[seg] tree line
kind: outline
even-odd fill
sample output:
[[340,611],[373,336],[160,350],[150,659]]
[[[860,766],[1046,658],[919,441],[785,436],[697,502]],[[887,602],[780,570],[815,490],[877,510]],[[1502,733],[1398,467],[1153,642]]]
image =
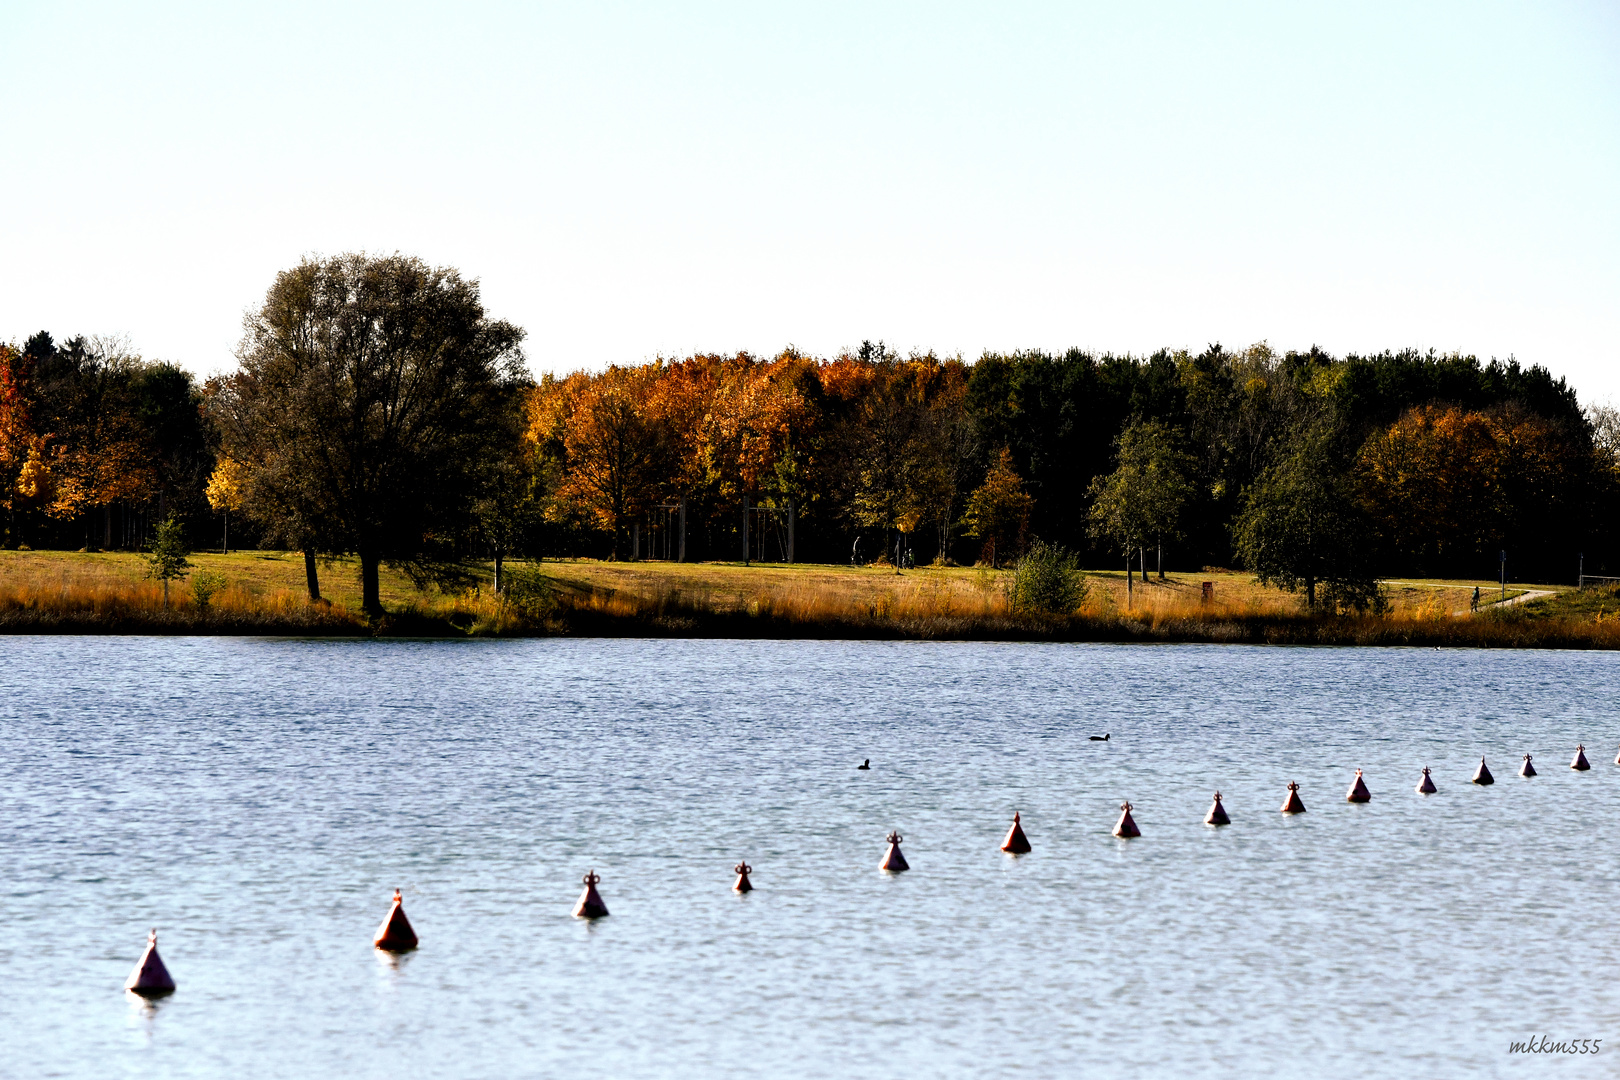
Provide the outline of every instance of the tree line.
[[1028,351],[963,358],[898,352],[871,340],[833,357],[706,354],[530,379],[517,326],[486,316],[476,282],[409,257],[348,255],[306,261],[280,274],[246,324],[236,370],[200,386],[179,367],[142,361],[120,343],[36,334],[20,347],[0,347],[0,474],[9,546],[141,547],[159,521],[176,515],[200,545],[213,536],[304,551],[312,597],[322,556],[358,555],[366,607],[377,611],[377,567],[398,565],[419,581],[466,582],[468,560],[542,555],[640,558],[1010,564],[1037,541],[1139,575],[1211,565],[1244,567],[1332,609],[1375,606],[1380,576],[1494,577],[1506,550],[1515,578],[1563,580],[1618,564],[1612,539],[1620,504],[1620,423],[1611,409],[1582,407],[1573,389],[1539,365],[1410,351],[1336,357],[1319,350],[1279,353],[1265,345],[1132,355]]

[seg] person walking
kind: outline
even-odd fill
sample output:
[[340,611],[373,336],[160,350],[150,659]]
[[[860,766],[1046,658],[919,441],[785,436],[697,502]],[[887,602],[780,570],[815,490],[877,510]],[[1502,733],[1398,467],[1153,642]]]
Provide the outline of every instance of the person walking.
[[1476,585],[1473,594],[1471,604],[1471,612],[1477,613],[1481,595],[1480,587]]

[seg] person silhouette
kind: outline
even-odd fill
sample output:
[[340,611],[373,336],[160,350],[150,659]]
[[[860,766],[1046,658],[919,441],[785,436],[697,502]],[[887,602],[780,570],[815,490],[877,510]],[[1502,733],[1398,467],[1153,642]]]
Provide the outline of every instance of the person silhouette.
[[1480,587],[1476,585],[1472,595],[1471,608],[1472,613],[1478,611],[1481,594]]

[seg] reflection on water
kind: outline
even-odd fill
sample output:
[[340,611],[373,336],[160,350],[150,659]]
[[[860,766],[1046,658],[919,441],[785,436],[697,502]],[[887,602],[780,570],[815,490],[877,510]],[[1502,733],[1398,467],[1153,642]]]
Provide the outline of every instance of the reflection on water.
[[[1609,926],[1620,889],[1608,852],[1620,837],[1620,771],[1600,749],[1620,739],[1614,659],[1592,654],[949,644],[572,641],[435,643],[0,639],[10,692],[0,705],[0,853],[7,868],[0,961],[11,986],[3,1053],[9,1075],[545,1076],[712,1076],[737,1070],[791,1076],[1268,1075],[1281,1069],[1411,1076],[1508,1075],[1508,1043],[1541,1034],[1620,1041],[1620,949]],[[180,990],[164,1002],[117,996],[153,924]],[[399,883],[422,948],[398,958],[371,949],[370,938]],[[589,868],[612,915],[592,924],[568,916]],[[997,850],[1017,810],[1034,851],[1014,859]],[[903,833],[908,873],[879,872],[889,830]],[[1127,799],[1141,838],[1109,835]],[[1493,788],[1467,783],[1482,753],[1498,773]],[[1357,767],[1373,794],[1364,806],[1344,802]],[[1233,824],[1202,824],[1217,788]],[[1277,813],[1292,779],[1309,812]],[[752,866],[753,893],[731,892],[739,860]],[[1515,774],[1526,752],[1549,764],[1531,780]],[[1595,768],[1563,767],[1583,741]],[[1438,793],[1413,791],[1427,765]]]

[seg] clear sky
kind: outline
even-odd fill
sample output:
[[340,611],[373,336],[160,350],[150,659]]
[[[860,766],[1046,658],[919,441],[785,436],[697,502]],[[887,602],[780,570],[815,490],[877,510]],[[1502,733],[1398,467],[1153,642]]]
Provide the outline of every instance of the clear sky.
[[867,338],[949,354],[1036,347],[1131,351],[1224,344],[1358,351],[1417,346],[1544,363],[1591,399],[1620,398],[1620,6],[1612,2],[1465,3],[645,4],[88,4],[2,0],[0,95],[0,340],[35,332],[128,334],[141,352],[205,374],[230,368],[243,312],[261,300],[275,273],[308,253],[405,251],[481,279],[488,310],[524,326],[535,373],[709,350],[773,353],[790,343],[822,356]]

